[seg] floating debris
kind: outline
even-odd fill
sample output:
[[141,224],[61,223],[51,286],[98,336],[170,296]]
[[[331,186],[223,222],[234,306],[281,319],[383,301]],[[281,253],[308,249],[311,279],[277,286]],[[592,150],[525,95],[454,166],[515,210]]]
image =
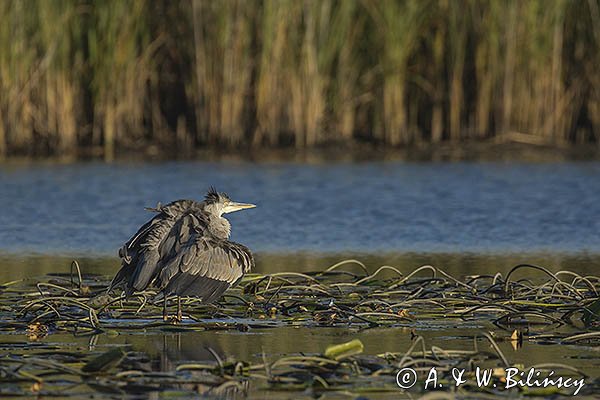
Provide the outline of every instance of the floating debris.
[[354,339],[354,340],[341,344],[329,346],[324,353],[325,357],[336,360],[340,360],[348,357],[354,355],[362,353],[364,349],[363,343],[359,339]]

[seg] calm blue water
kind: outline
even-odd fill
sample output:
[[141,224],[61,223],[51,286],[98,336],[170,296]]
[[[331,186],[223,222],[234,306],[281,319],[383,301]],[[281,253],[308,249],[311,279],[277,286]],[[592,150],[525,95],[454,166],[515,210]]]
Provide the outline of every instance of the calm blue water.
[[151,214],[142,208],[181,198],[202,198],[207,187],[212,184],[236,200],[256,203],[258,208],[228,215],[233,227],[233,238],[260,252],[377,252],[381,251],[454,252],[597,252],[600,248],[600,162],[530,164],[476,163],[379,163],[307,165],[301,164],[281,164],[170,162],[154,164],[121,164],[83,163],[66,165],[36,164],[26,166],[0,165],[0,251],[15,253],[24,252],[111,255]]

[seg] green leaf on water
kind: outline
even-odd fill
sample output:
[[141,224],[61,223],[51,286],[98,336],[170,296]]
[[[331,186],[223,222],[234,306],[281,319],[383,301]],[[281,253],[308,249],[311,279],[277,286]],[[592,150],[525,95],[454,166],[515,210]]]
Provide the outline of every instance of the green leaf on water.
[[336,360],[340,360],[348,357],[353,355],[362,353],[364,349],[363,343],[359,339],[355,339],[348,342],[336,345],[328,346],[324,354],[328,358]]

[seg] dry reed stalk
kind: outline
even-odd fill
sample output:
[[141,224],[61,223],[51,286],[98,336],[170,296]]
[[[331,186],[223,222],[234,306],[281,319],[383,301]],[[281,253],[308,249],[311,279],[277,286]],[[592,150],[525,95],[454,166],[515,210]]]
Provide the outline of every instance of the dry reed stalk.
[[227,19],[231,21],[226,28],[223,61],[223,86],[220,131],[222,136],[221,141],[236,146],[243,144],[245,128],[244,114],[250,89],[250,79],[253,68],[250,51],[251,43],[253,5],[243,0],[238,0],[227,4],[229,15]]
[[313,0],[305,0],[302,5],[301,13],[304,24],[300,50],[297,65],[293,73],[294,77],[292,91],[292,98],[291,111],[293,131],[297,134],[295,143],[297,148],[311,147],[320,142],[323,132],[323,123],[325,108],[325,100],[326,80],[324,74],[325,67],[320,63],[322,52],[327,51],[323,45],[321,35],[327,36],[322,32],[318,23],[322,5],[327,6],[330,2],[317,2]]
[[450,92],[449,123],[449,135],[451,141],[459,141],[463,132],[462,119],[462,112],[465,107],[463,90],[464,86],[463,78],[465,66],[468,15],[467,17],[465,10],[453,7],[450,8],[449,23],[449,34],[453,39],[450,46],[450,82],[449,86]]
[[345,1],[338,4],[328,3],[327,13],[322,13],[320,26],[327,27],[327,40],[320,53],[322,68],[330,70],[325,79],[327,83],[327,93],[325,108],[328,108],[327,99],[329,99],[329,107],[333,113],[325,123],[331,140],[351,141],[356,129],[355,115],[360,88],[359,78],[361,73],[360,54],[357,49],[359,42],[365,33],[364,28],[365,22],[361,15],[358,3]]
[[511,129],[511,119],[513,104],[513,95],[514,75],[516,59],[516,48],[517,44],[516,33],[518,9],[519,4],[515,2],[511,2],[509,7],[505,33],[505,47],[504,64],[502,80],[502,99],[501,108],[502,112],[500,122],[500,134],[508,133]]
[[201,138],[208,143],[220,143],[237,146],[243,143],[246,128],[244,119],[250,85],[250,79],[253,68],[253,61],[250,54],[253,22],[253,4],[239,0],[231,0],[219,3],[200,0],[194,0],[193,5],[194,18],[196,73],[201,107],[197,109],[200,114],[198,118]]
[[281,74],[285,56],[286,38],[286,19],[283,15],[284,9],[282,2],[274,0],[266,0],[263,6],[259,35],[263,38],[256,85],[256,109],[257,125],[253,140],[253,146],[267,145],[272,146],[278,145],[278,136],[288,128],[282,122],[284,110],[282,104],[290,97],[284,95],[284,80]]
[[498,98],[499,67],[501,58],[501,38],[502,26],[505,16],[504,6],[498,2],[483,3],[477,1],[473,15],[475,27],[476,46],[474,63],[477,83],[477,92],[475,104],[475,121],[474,134],[478,137],[485,137],[490,135],[491,123],[494,117],[494,106]]
[[[433,74],[431,78],[433,81],[429,95],[430,95],[432,104],[431,119],[431,141],[435,143],[442,141],[444,129],[444,114],[443,105],[445,88],[444,87],[444,63],[446,30],[447,30],[446,24],[440,23],[435,28],[435,32],[432,41],[432,64]],[[447,13],[448,7],[448,1],[438,3],[438,10],[439,14],[435,16],[440,19]]]
[[421,33],[424,13],[428,5],[420,1],[408,0],[401,2],[387,2],[367,1],[363,2],[379,31],[379,39],[383,46],[381,54],[380,65],[383,76],[382,98],[378,106],[379,117],[382,122],[381,138],[385,143],[395,146],[411,142],[413,138],[409,136],[407,121],[406,88],[408,72],[407,67],[407,61],[413,50]]

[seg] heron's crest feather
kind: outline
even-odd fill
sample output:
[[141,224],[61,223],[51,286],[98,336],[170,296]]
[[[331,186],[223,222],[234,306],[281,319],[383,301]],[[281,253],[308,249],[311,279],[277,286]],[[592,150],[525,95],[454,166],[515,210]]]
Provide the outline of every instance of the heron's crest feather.
[[225,199],[229,200],[229,196],[226,193],[222,192],[221,193],[217,192],[217,191],[214,186],[210,186],[206,195],[205,198],[206,203],[211,204],[212,204],[216,203],[220,201],[220,199]]

